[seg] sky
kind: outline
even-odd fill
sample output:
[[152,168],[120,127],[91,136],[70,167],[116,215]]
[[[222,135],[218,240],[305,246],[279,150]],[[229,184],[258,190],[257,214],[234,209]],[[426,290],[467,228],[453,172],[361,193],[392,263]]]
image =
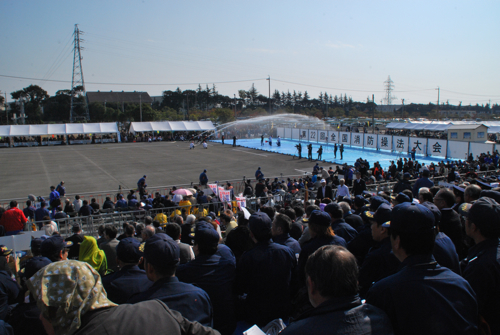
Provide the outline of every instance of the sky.
[[249,90],[253,83],[260,94],[268,96],[270,76],[270,90],[307,92],[312,99],[325,91],[333,96],[346,94],[356,101],[365,101],[373,96],[379,105],[386,94],[384,81],[391,77],[394,87],[392,104],[429,103],[443,102],[458,105],[500,103],[500,45],[499,41],[500,23],[500,1],[442,1],[438,0],[400,1],[277,1],[216,1],[189,0],[181,1],[148,0],[136,1],[52,1],[0,0],[0,91],[12,102],[10,93],[31,85],[39,85],[51,95],[62,89],[71,89],[73,62],[73,34],[76,23],[83,32],[82,65],[86,91],[146,91],[152,96],[159,96],[164,90],[189,89],[215,85],[218,93],[233,97],[240,90]]

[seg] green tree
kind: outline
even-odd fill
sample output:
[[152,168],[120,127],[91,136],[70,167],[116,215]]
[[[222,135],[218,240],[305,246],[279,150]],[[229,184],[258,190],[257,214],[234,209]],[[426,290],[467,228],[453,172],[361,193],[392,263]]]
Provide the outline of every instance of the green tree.
[[28,117],[28,123],[34,123],[41,122],[42,118],[42,114],[41,105],[43,101],[49,97],[48,93],[39,86],[37,85],[32,85],[17,91],[11,93],[12,99],[17,100],[21,99],[25,101],[25,105],[24,107],[25,113]]

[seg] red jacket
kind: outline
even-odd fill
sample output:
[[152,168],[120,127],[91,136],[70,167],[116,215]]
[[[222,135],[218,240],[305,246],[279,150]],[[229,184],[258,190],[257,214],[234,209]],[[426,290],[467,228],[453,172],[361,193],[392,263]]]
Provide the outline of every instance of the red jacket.
[[6,232],[22,230],[24,229],[24,225],[27,221],[27,219],[22,211],[16,207],[17,208],[11,208],[4,212],[0,220],[0,225],[4,226]]

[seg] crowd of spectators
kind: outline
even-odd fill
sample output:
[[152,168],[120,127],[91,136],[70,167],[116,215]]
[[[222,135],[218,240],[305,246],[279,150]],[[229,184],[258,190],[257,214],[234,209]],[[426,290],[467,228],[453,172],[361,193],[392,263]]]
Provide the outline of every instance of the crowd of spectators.
[[[196,186],[194,196],[180,196],[173,189],[171,194],[148,194],[145,175],[138,182],[138,189],[118,196],[116,203],[108,197],[101,208],[94,200],[89,204],[78,199],[65,205],[84,215],[121,206],[145,211],[143,217],[119,227],[110,224],[99,227],[97,237],[89,236],[78,223],[72,227],[72,235],[64,239],[59,233],[54,217],[60,213],[65,192],[64,183],[51,188],[49,203],[34,211],[31,202],[21,211],[14,200],[0,218],[0,225],[8,235],[22,231],[27,221],[26,214],[48,218],[44,227],[46,236],[32,240],[30,253],[19,262],[12,261],[8,247],[0,247],[0,326],[17,334],[47,334],[133,333],[153,331],[181,334],[238,334],[255,324],[265,330],[293,334],[500,334],[500,189],[495,181],[477,175],[476,171],[498,167],[498,153],[485,153],[475,159],[425,166],[408,159],[399,160],[387,169],[360,159],[352,166],[324,169],[316,163],[311,176],[295,180],[266,179],[260,167],[256,172],[256,184],[247,179],[243,194],[249,201],[257,197],[256,207],[222,207],[215,197],[208,196]],[[371,191],[366,186],[381,180],[398,181],[390,187]],[[443,176],[444,185],[439,186],[436,178]],[[147,214],[157,209],[155,217]]]

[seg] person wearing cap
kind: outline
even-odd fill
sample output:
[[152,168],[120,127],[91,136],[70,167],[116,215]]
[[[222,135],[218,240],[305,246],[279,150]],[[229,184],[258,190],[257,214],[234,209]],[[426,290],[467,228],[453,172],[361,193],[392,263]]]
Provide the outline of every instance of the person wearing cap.
[[356,230],[348,224],[347,224],[343,218],[343,211],[338,203],[331,203],[324,207],[324,212],[328,213],[331,219],[331,226],[335,234],[345,240],[346,243],[348,243],[358,234]]
[[179,312],[187,319],[191,321],[196,321],[205,326],[212,326],[213,311],[209,296],[204,290],[193,285],[180,282],[175,273],[180,260],[180,251],[177,242],[167,235],[162,233],[157,233],[146,241],[144,247],[144,267],[147,277],[153,284],[150,288],[140,293],[133,295],[128,301],[128,303],[137,303],[142,301],[159,299],[171,308]]
[[8,263],[13,250],[9,249],[4,245],[0,245],[0,320],[5,320],[10,310],[9,305],[15,304],[20,293],[20,289],[18,284],[12,278],[12,274]]
[[328,185],[325,179],[321,179],[320,184],[321,182],[321,186],[318,188],[316,196],[316,199],[322,200],[325,198],[333,199],[333,196],[332,187]]
[[9,204],[9,209],[5,211],[2,215],[0,219],[0,225],[4,227],[6,235],[14,235],[24,230],[24,224],[28,221],[24,214],[22,210],[19,209],[17,201],[13,200]]
[[67,259],[69,251],[69,247],[71,247],[73,243],[71,242],[67,242],[59,235],[54,235],[42,241],[41,246],[41,255],[48,258],[53,262],[55,262]]
[[402,203],[408,202],[412,203],[412,199],[406,194],[402,192],[401,192],[395,196],[396,197],[391,196],[393,206],[395,206]]
[[343,218],[346,223],[357,231],[359,230],[357,229],[363,226],[363,221],[361,217],[359,215],[352,213],[350,204],[352,199],[346,198],[341,202],[339,204],[343,212]]
[[361,172],[357,171],[356,174],[356,179],[354,180],[353,187],[353,192],[354,196],[361,195],[366,189],[366,185],[365,181],[361,178]]
[[83,242],[84,238],[83,232],[80,225],[77,223],[73,225],[72,229],[73,235],[70,235],[72,236],[66,238],[66,241],[70,241],[74,244],[69,248],[69,252],[68,257],[70,259],[78,260],[79,255],[80,245]]
[[319,210],[313,210],[309,216],[308,225],[308,232],[312,238],[303,244],[299,255],[298,270],[298,280],[301,285],[305,285],[305,267],[308,257],[321,246],[328,245],[340,245],[346,248],[347,244],[346,241],[341,237],[335,234],[331,226],[331,217],[327,212],[323,212]]
[[334,245],[320,247],[308,259],[305,270],[306,276],[308,298],[313,308],[304,312],[294,319],[280,334],[285,335],[296,335],[308,334],[323,335],[335,333],[340,334],[382,334],[386,335],[393,334],[390,321],[383,311],[378,308],[368,304],[363,304],[358,294],[358,268],[355,257],[343,247]]
[[[18,304],[10,313],[8,318],[8,322],[13,328],[15,334],[46,334],[41,320],[40,319],[40,311],[33,296],[31,293],[28,297]],[[19,272],[19,276],[21,284],[21,291],[20,296],[24,297],[27,291],[28,293],[27,281],[36,273],[41,269],[53,262],[48,259],[49,258],[37,256],[28,260],[25,266]]]
[[410,173],[406,172],[403,175],[403,179],[397,182],[393,189],[393,193],[399,194],[401,192],[407,189],[409,190],[413,190],[412,189],[410,181],[411,176]]
[[285,246],[272,242],[272,221],[265,212],[256,212],[250,216],[249,221],[250,235],[255,244],[253,248],[242,255],[237,265],[235,286],[237,295],[246,296],[243,306],[243,318],[250,324],[256,324],[260,327],[277,318],[284,318],[288,316],[290,311],[290,288],[292,280],[292,274],[296,266],[296,257],[292,250]]
[[209,295],[213,308],[213,326],[224,335],[227,334],[233,334],[236,324],[235,313],[235,303],[233,293],[233,288],[235,277],[236,261],[234,255],[228,247],[219,243],[219,235],[212,225],[204,221],[199,221],[196,225],[194,232],[194,250],[196,257],[193,261],[178,266],[176,275],[181,282],[193,284],[202,289]]
[[128,208],[128,205],[126,200],[124,199],[122,194],[119,194],[117,197],[118,200],[117,201],[115,205],[115,208],[124,208],[124,209]]
[[117,262],[119,270],[102,278],[102,283],[107,293],[107,298],[117,304],[124,304],[133,295],[143,291],[151,287],[152,283],[148,278],[144,270],[139,269],[138,265],[140,262],[143,254],[140,250],[140,242],[133,238],[127,237],[120,241],[116,248]]
[[426,187],[430,189],[435,184],[429,179],[430,173],[429,169],[424,169],[422,173],[422,177],[418,179],[415,183],[413,187],[413,193],[414,197],[418,196],[419,189],[423,187]]
[[272,238],[274,242],[288,247],[297,255],[300,253],[301,249],[300,245],[297,240],[290,236],[290,232],[292,225],[292,219],[288,216],[284,214],[277,214],[274,219],[272,225]]
[[147,185],[146,184],[146,180],[147,176],[146,175],[142,175],[144,176],[138,180],[137,185],[137,187],[140,191],[143,187],[144,189]]
[[90,265],[76,261],[69,260],[48,265],[36,273],[28,282],[28,288],[35,299],[40,310],[40,318],[48,334],[77,334],[81,335],[102,334],[193,334],[201,335],[208,334],[216,335],[220,333],[212,329],[205,327],[195,322],[190,322],[177,311],[172,310],[163,302],[156,300],[143,302],[133,305],[126,304],[118,306],[107,298],[99,275]]
[[60,199],[60,195],[58,191],[57,192],[54,186],[50,186],[51,194],[50,192],[49,199],[49,203],[52,208],[54,208],[60,205],[61,203]]
[[441,266],[437,263],[432,255],[435,241],[435,218],[432,212],[422,205],[411,203],[404,203],[394,207],[391,214],[391,220],[388,225],[393,254],[402,262],[398,272],[375,283],[368,292],[366,299],[367,303],[374,305],[385,311],[391,320],[395,334],[478,334],[478,321],[477,304],[474,291],[467,281],[449,269]]
[[465,228],[466,234],[474,240],[475,246],[471,247],[466,258],[463,262],[465,268],[463,271],[463,276],[470,284],[476,293],[479,307],[479,313],[486,321],[489,325],[492,334],[500,334],[500,321],[499,317],[500,305],[500,288],[498,284],[500,281],[500,248],[499,244],[500,230],[500,205],[493,199],[486,197],[482,197],[475,202],[470,208],[467,215],[465,223]]
[[367,203],[368,205],[369,203],[369,201],[361,195],[358,195],[354,197],[352,209],[353,207],[354,209],[353,213],[357,215],[359,215],[363,212],[367,211],[368,209]]
[[199,179],[199,181],[201,186],[206,186],[208,182],[208,177],[206,173],[207,171],[206,169],[200,174]]
[[364,259],[359,271],[360,296],[364,298],[370,287],[376,282],[384,278],[397,272],[400,262],[392,252],[389,231],[389,227],[385,223],[390,221],[391,211],[391,205],[383,204],[378,207],[377,212],[369,212],[368,216],[370,220],[372,237],[377,244],[371,248]]
[[432,200],[441,213],[441,219],[439,225],[440,231],[447,235],[452,241],[458,254],[460,260],[466,256],[466,247],[463,232],[462,222],[459,214],[451,208],[455,202],[455,197],[452,191],[446,188],[442,188]]

